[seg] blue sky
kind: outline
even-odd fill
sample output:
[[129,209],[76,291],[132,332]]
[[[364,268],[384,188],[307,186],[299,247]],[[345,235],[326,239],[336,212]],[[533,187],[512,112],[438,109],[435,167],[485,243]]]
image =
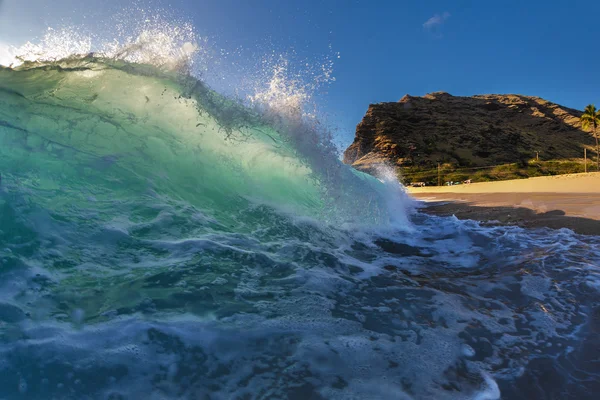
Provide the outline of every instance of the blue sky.
[[[338,136],[342,145],[352,142],[355,127],[370,103],[399,100],[404,94],[418,95],[441,90],[458,96],[488,93],[515,93],[539,96],[564,105],[580,109],[590,102],[600,103],[600,82],[597,75],[600,59],[596,44],[600,36],[600,2],[573,0],[569,1],[507,0],[502,2],[482,1],[402,1],[322,0],[318,1],[236,0],[139,0],[137,4],[168,5],[174,14],[192,21],[200,34],[210,37],[213,42],[226,50],[244,47],[248,53],[287,52],[293,48],[299,59],[318,60],[331,53],[329,46],[342,57],[334,63],[336,82],[318,97],[319,106],[329,117],[329,122],[338,127]],[[135,2],[112,0],[85,2],[78,0],[0,0],[0,42],[16,44],[39,34],[47,25],[68,24],[89,24]]]

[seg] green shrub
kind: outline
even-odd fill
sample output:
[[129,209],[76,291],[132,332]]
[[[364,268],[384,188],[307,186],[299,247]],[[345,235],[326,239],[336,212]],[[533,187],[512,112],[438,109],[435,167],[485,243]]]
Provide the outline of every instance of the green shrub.
[[[492,168],[487,168],[478,170],[461,167],[447,163],[441,165],[440,175],[442,185],[449,181],[457,182],[461,182],[469,179],[473,182],[484,182],[517,179],[522,179],[531,177],[556,175],[578,173],[584,172],[584,165],[582,160],[558,160],[538,161],[534,159],[517,163],[500,165]],[[429,185],[437,185],[438,179],[438,172],[436,168],[411,166],[398,168],[398,177],[403,183],[408,185],[413,182],[425,182]],[[593,166],[588,163],[588,171]]]

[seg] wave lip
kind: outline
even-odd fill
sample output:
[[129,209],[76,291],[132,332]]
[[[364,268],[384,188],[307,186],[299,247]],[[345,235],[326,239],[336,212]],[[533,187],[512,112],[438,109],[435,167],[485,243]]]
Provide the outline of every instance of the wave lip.
[[69,49],[0,70],[0,397],[74,398],[197,397],[322,398],[491,399],[523,393],[531,379],[549,371],[554,379],[533,395],[592,397],[595,374],[588,350],[596,344],[598,238],[509,227],[484,228],[476,222],[425,216],[414,210],[392,173],[384,168],[377,179],[348,168],[339,161],[329,136],[302,106],[308,94],[286,83],[285,70],[277,69],[271,86],[254,96],[249,107],[222,95],[189,74],[187,58],[195,49],[185,30],[173,46],[166,46],[166,59],[145,57],[153,51],[152,37],[169,42],[169,35],[134,36],[111,53],[91,52],[85,39],[74,55]]

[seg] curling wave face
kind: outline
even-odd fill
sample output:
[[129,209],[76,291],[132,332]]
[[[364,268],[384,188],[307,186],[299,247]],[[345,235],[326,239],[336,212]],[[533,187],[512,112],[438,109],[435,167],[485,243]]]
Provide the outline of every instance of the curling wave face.
[[264,102],[257,112],[221,96],[191,76],[163,68],[91,55],[0,68],[0,398],[175,398],[480,399],[513,398],[592,398],[599,388],[594,363],[598,356],[599,237],[579,237],[568,231],[527,231],[513,227],[484,228],[475,223],[419,215],[392,179],[376,179],[344,167],[318,129],[293,106]]

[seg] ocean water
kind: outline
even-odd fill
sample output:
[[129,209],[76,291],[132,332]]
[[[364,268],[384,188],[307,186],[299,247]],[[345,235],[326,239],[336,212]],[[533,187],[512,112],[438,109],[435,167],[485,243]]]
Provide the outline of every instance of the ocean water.
[[174,36],[153,34],[161,45],[120,47],[111,53],[88,53],[86,42],[77,42],[76,51],[62,47],[51,57],[25,57],[0,71],[0,399],[595,399],[600,391],[600,236],[579,236],[568,230],[526,230],[515,227],[482,227],[476,222],[424,215],[388,172],[375,179],[341,164],[329,138],[315,119],[301,110],[305,95],[290,90],[280,76],[246,105],[218,93],[189,73],[189,55],[197,49],[191,42],[164,44]]

